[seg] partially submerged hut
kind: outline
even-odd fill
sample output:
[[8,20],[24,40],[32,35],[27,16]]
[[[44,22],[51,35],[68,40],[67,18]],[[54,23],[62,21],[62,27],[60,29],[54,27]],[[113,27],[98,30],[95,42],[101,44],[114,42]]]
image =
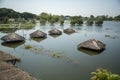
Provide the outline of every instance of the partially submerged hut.
[[39,30],[36,31],[30,34],[30,37],[33,38],[46,38],[47,36],[47,34]]
[[3,40],[5,42],[21,42],[25,40],[25,38],[15,33],[11,33],[9,34],[4,36],[0,39]]
[[100,51],[104,49],[105,49],[105,44],[100,41],[93,39],[89,39],[91,40],[88,40],[84,42],[79,44],[78,47],[79,48],[83,48],[93,50]]
[[2,51],[0,51],[0,61],[10,62],[14,64],[17,62],[15,61],[20,61],[20,59],[13,56]]
[[53,29],[49,31],[49,35],[61,35],[63,33],[59,30],[57,29]]
[[71,34],[75,32],[75,30],[71,28],[68,28],[63,30],[65,32],[63,33]]
[[16,67],[11,64],[1,61],[0,62],[0,80],[38,80],[30,74],[29,74],[26,72]]

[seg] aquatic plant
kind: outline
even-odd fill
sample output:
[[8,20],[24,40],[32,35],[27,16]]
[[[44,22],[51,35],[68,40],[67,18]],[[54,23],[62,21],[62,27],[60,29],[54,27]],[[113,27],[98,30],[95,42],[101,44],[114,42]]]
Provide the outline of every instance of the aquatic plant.
[[109,34],[105,34],[105,37],[110,37],[110,35]]
[[57,53],[53,53],[51,56],[54,58],[61,58],[62,56],[62,55]]
[[33,47],[30,45],[24,45],[25,50],[26,49],[29,49]]
[[120,80],[120,75],[116,74],[113,74],[109,71],[105,69],[100,68],[95,71],[97,72],[95,72],[90,73],[94,75],[95,76],[91,77],[91,80]]

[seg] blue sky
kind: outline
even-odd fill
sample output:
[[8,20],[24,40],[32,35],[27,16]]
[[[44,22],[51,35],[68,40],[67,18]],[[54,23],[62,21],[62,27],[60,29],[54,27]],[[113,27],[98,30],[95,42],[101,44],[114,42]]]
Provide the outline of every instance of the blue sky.
[[120,15],[120,0],[0,0],[0,8],[6,7],[7,8],[11,8],[17,11],[22,12],[29,12],[37,14],[40,14],[41,12],[45,12],[53,14],[64,15],[75,15],[90,16],[91,14],[95,16],[100,15],[108,15],[113,16]]

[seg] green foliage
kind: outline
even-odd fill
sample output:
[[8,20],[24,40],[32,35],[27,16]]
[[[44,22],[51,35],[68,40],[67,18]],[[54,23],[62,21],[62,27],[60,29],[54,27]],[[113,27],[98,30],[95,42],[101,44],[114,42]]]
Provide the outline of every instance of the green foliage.
[[120,21],[120,15],[116,16],[114,18],[115,21]]
[[53,25],[54,23],[59,21],[59,16],[57,15],[53,15],[45,13],[41,13],[39,17],[40,19],[40,23],[42,24],[46,24],[47,21]]
[[87,25],[93,25],[93,18],[92,20],[91,18],[87,20]]
[[64,19],[61,19],[60,21],[60,25],[63,25],[64,23]]
[[9,17],[5,17],[2,21],[3,24],[5,24],[9,23],[8,18]]
[[112,74],[110,71],[100,68],[95,71],[97,72],[95,72],[90,73],[94,75],[95,76],[91,77],[91,80],[120,80],[120,75],[116,74]]
[[24,45],[25,50],[26,49],[29,49],[33,47],[30,45]]
[[51,56],[54,58],[61,58],[62,56],[62,55],[57,53],[53,53]]
[[97,18],[95,22],[96,25],[101,26],[103,23],[103,19],[99,18]]
[[47,21],[44,19],[40,19],[40,23],[41,25],[45,25]]
[[70,23],[72,26],[75,26],[76,23],[75,20],[71,20]]
[[83,24],[83,21],[81,16],[72,16],[71,19],[70,23],[72,26],[79,25]]

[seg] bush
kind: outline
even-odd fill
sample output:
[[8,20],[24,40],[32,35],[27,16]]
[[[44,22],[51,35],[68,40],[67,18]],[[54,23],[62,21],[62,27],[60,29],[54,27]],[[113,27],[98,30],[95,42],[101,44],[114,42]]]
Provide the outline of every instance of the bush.
[[116,74],[112,74],[110,71],[100,68],[95,71],[97,72],[95,72],[90,73],[94,75],[95,76],[91,77],[91,80],[120,80],[120,75]]
[[103,24],[103,20],[101,19],[97,19],[95,22],[96,25],[101,26]]

